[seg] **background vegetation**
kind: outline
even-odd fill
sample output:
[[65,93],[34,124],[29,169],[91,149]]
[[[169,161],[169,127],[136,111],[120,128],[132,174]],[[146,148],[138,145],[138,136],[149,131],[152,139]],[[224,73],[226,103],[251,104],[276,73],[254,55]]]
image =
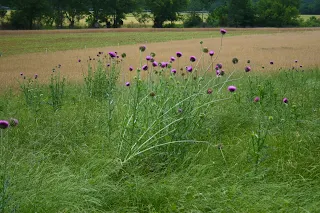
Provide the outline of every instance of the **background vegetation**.
[[[229,0],[225,1],[221,0],[160,0],[156,2],[152,0],[128,0],[124,1],[118,0],[51,0],[0,0],[0,21],[4,29],[30,29],[75,27],[77,22],[83,19],[88,27],[121,27],[128,16],[133,16],[139,23],[144,25],[152,21],[153,27],[161,28],[164,27],[214,27],[219,26],[242,27],[267,27],[320,26],[320,22],[318,18],[311,17],[309,20],[298,19],[300,14],[310,14],[315,15],[320,14],[320,3],[316,0],[294,0],[290,1],[274,0]],[[8,8],[3,6],[8,6],[13,10],[8,15]]]

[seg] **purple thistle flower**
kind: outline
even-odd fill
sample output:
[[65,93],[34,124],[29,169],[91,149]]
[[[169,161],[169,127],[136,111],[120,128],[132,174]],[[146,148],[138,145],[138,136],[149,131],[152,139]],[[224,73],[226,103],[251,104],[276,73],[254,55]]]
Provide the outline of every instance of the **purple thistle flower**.
[[228,89],[230,92],[235,92],[237,88],[234,86],[229,86]]
[[222,68],[222,64],[220,63],[217,64],[217,65],[220,70]]
[[78,59],[79,64],[81,61],[81,59]]
[[21,71],[20,76],[23,76],[23,73]]
[[130,86],[130,82],[126,82],[125,84],[128,88]]
[[273,65],[275,63],[272,61],[270,61],[270,64]]
[[182,57],[182,52],[176,52],[176,55],[178,58]]
[[217,66],[215,66],[215,70],[219,70],[219,67]]
[[37,79],[38,78],[38,74],[35,74],[34,78]]
[[212,94],[213,91],[210,87],[207,91],[207,94]]
[[223,35],[227,33],[228,32],[224,29],[220,29],[220,33]]
[[283,103],[287,104],[288,103],[288,99],[286,98],[284,98],[283,101]]
[[19,121],[18,120],[14,118],[10,118],[10,126],[14,127],[18,125]]
[[9,124],[9,122],[5,120],[0,120],[0,129],[4,129],[8,128]]
[[147,65],[143,65],[145,66],[142,66],[142,70],[147,71],[148,70],[148,66]]
[[155,61],[152,63],[153,67],[157,67],[158,65],[159,64]]
[[225,71],[224,70],[220,70],[220,74],[222,77],[225,73]]
[[245,68],[245,72],[250,72],[251,71],[251,67],[250,66],[246,66]]
[[220,70],[216,70],[216,76],[218,76],[218,78],[221,74]]
[[177,70],[176,72],[176,69],[172,69],[171,72],[171,73],[176,74]]
[[146,56],[146,60],[149,61],[153,58],[150,56]]
[[117,56],[116,52],[109,52],[109,56],[112,58],[115,58]]
[[107,63],[107,67],[110,67],[110,63]]
[[212,56],[215,54],[214,51],[209,51],[209,55]]
[[299,62],[297,61],[299,60],[295,60],[295,63]]
[[196,57],[195,56],[191,56],[190,59],[191,62],[195,62],[196,61]]
[[259,102],[260,100],[260,96],[259,98],[258,96],[254,98],[254,102]]
[[304,66],[300,65],[300,69],[301,68]]
[[170,61],[174,62],[175,61],[175,57],[171,57],[170,60]]
[[165,68],[167,65],[167,63],[165,62],[161,62],[160,64],[161,68]]
[[131,65],[129,68],[129,71],[133,71],[133,67]]
[[186,69],[188,72],[192,72],[193,70],[192,66],[187,66]]

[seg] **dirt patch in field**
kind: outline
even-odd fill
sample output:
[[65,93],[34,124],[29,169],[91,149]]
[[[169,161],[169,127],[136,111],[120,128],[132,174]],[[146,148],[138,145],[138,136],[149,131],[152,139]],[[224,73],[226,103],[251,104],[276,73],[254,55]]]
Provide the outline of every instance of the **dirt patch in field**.
[[[247,60],[251,61],[252,72],[260,71],[265,72],[277,70],[281,67],[290,68],[294,66],[303,69],[307,67],[311,67],[320,66],[320,29],[313,31],[277,33],[265,35],[248,35],[224,38],[221,52],[218,56],[220,45],[220,38],[203,39],[203,46],[215,51],[218,58],[215,63],[222,63],[226,72],[233,71],[232,58],[237,57],[239,60],[237,67],[241,72],[247,64]],[[21,71],[25,76],[32,77],[37,73],[40,80],[44,81],[49,79],[53,68],[58,69],[57,66],[61,64],[60,73],[68,79],[75,82],[83,82],[83,73],[87,72],[88,63],[94,63],[97,59],[98,52],[101,51],[106,54],[110,51],[116,51],[120,54],[124,52],[128,55],[123,64],[123,70],[122,81],[130,81],[135,72],[129,72],[127,67],[132,66],[135,68],[139,68],[139,54],[138,45],[130,45],[126,46],[121,46],[102,48],[94,48],[79,50],[62,51],[51,53],[35,53],[4,57],[0,57],[0,78],[1,80],[0,89],[11,87],[18,88],[17,80],[22,78],[20,76]],[[143,55],[143,59],[151,52],[156,52],[156,61],[169,61],[170,57],[175,55],[176,51],[180,51],[184,54],[179,63],[180,67],[184,67],[191,64],[188,59],[192,54],[199,59],[201,55],[199,43],[201,39],[188,40],[146,44],[147,50]],[[204,56],[204,66],[201,62],[198,67],[205,67],[212,60],[206,53]],[[174,62],[172,67],[177,68],[177,62]],[[274,61],[274,65],[270,65],[270,61]],[[145,59],[142,64],[146,64]],[[293,62],[298,59],[298,63]],[[92,59],[90,62],[89,55]],[[80,58],[81,62],[77,62]]]

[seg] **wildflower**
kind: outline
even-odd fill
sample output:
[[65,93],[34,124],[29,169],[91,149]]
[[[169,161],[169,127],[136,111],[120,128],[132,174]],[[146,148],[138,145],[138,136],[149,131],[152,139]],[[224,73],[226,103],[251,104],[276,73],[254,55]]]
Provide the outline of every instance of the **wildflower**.
[[144,45],[143,45],[139,47],[139,49],[142,53],[143,52],[146,50],[146,46]]
[[217,64],[217,65],[220,70],[222,68],[222,64],[220,63]]
[[252,61],[248,60],[247,59],[247,63],[250,63]]
[[295,60],[295,63],[299,62],[297,61],[299,60]]
[[192,66],[187,66],[186,69],[188,72],[192,72],[193,70]]
[[129,68],[129,71],[133,71],[133,67],[131,65]]
[[259,102],[260,100],[260,96],[259,98],[258,96],[254,98],[254,102]]
[[212,56],[216,53],[213,51],[209,51],[209,55]]
[[224,29],[220,29],[220,33],[223,35],[227,33],[228,32]]
[[122,58],[126,58],[127,54],[126,56],[126,53],[122,53],[121,56]]
[[155,61],[152,63],[153,67],[157,67],[158,65],[159,64]]
[[182,53],[180,52],[176,52],[176,56],[179,58],[182,57]]
[[17,119],[13,118],[10,118],[10,126],[14,127],[18,125],[18,123],[19,123]]
[[104,53],[99,51],[98,54],[100,55]]
[[110,63],[107,63],[107,67],[110,67]]
[[20,76],[23,76],[23,73],[21,71]]
[[220,70],[220,74],[222,77],[225,73],[225,71],[224,70]]
[[38,78],[38,74],[35,74],[34,78],[37,79]]
[[146,65],[145,64],[142,68],[142,70],[147,71],[148,70],[148,66]]
[[4,129],[8,128],[9,124],[9,122],[5,120],[0,120],[0,129]]
[[61,68],[62,65],[60,64],[59,63],[58,68]]
[[149,61],[153,58],[150,56],[146,56],[146,60]]
[[130,86],[130,82],[126,82],[125,84],[128,88]]
[[203,50],[204,53],[208,53],[209,51],[207,47],[204,47]]
[[171,72],[171,73],[176,74],[177,70],[176,72],[176,69],[172,69]]
[[196,57],[195,56],[191,56],[190,59],[191,62],[195,62],[196,61]]
[[237,64],[239,60],[237,58],[233,58],[232,61],[233,64]]
[[283,103],[287,104],[288,103],[288,99],[286,98],[284,98],[283,101]]
[[151,92],[149,95],[152,97],[154,97],[156,95],[155,92]]
[[219,77],[221,73],[220,70],[216,70],[216,76]]
[[81,61],[81,59],[78,59],[79,64]]
[[234,86],[229,86],[228,89],[230,92],[235,92],[237,88]]
[[201,46],[203,43],[203,41],[200,41]]
[[215,70],[219,70],[219,67],[217,66],[215,66]]
[[251,71],[251,67],[250,66],[246,66],[245,68],[245,72],[250,72]]
[[304,66],[300,65],[300,69],[301,68]]
[[209,88],[207,91],[207,94],[212,94],[213,90]]
[[165,68],[167,65],[167,63],[165,62],[161,62],[160,64],[161,68]]
[[114,52],[109,52],[109,56],[112,58],[114,58],[118,55]]
[[151,57],[155,57],[157,55],[153,52],[151,52],[150,55]]
[[170,60],[170,61],[174,62],[175,61],[175,57],[171,57]]
[[270,64],[273,65],[275,63],[272,61],[270,61]]

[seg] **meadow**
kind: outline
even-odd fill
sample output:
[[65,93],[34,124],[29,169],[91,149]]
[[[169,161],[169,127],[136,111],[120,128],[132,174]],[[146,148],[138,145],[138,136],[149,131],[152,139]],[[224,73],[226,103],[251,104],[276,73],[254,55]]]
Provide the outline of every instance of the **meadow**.
[[[18,77],[3,89],[0,98],[1,163],[0,176],[0,212],[313,212],[317,212],[320,206],[320,168],[319,164],[320,148],[320,103],[319,92],[320,70],[318,61],[311,62],[319,49],[310,45],[318,38],[318,32],[301,32],[271,35],[255,35],[243,35],[238,38],[228,37],[229,31],[225,34],[216,33],[211,39],[179,41],[175,43],[161,43],[116,47],[107,51],[95,51],[95,60],[79,57],[70,57],[70,52],[66,53],[73,67],[81,71],[82,82],[70,81],[64,62],[38,76],[40,67],[34,67],[34,72],[15,71]],[[14,59],[23,64],[19,54],[0,58],[4,64]],[[48,62],[37,53],[29,53],[39,61]],[[191,49],[184,49],[180,42],[189,43]],[[250,39],[253,50],[248,49],[245,40]],[[155,52],[169,49],[170,53]],[[18,85],[19,93],[13,88]],[[236,52],[241,47],[244,52]]]

